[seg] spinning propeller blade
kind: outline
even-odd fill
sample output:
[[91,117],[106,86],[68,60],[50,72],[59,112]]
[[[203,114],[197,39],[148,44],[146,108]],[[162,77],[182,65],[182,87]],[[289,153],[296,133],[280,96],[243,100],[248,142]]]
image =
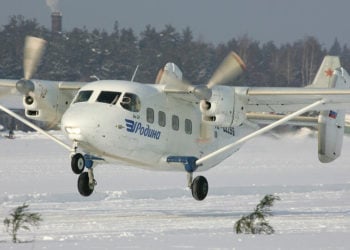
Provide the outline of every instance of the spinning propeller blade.
[[31,79],[33,75],[34,75],[39,64],[44,51],[46,45],[46,41],[42,39],[34,37],[28,36],[27,36],[25,41],[24,54],[23,66],[24,70],[24,79],[27,80]]
[[[200,102],[200,108],[202,112],[210,109],[211,105],[208,101],[212,94],[210,89],[216,85],[219,85],[227,83],[235,78],[241,74],[246,68],[246,66],[242,59],[234,52],[231,51],[216,70],[206,86],[202,86],[207,89],[207,92],[210,92],[209,98],[202,98]],[[211,132],[211,125],[206,123],[202,121],[201,124],[200,134],[200,138],[205,142],[210,140],[212,136]]]
[[46,41],[42,39],[34,37],[28,36],[25,38],[24,53],[23,65],[24,73],[24,78],[20,80],[16,83],[16,88],[20,93],[27,96],[29,92],[34,91],[35,87],[33,82],[30,80],[35,73],[42,57],[46,45]]
[[230,52],[214,73],[207,85],[209,89],[216,85],[224,84],[240,75],[246,68],[246,66],[242,59],[234,52]]

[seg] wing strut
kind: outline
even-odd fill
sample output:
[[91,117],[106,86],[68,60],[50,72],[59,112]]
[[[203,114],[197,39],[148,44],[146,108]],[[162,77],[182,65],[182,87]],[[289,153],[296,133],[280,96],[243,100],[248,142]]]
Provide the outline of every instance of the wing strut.
[[25,119],[13,112],[7,108],[1,105],[0,104],[0,109],[14,118],[20,121],[33,129],[46,136],[68,150],[71,151],[72,147],[66,144],[60,140],[56,137],[48,133],[39,127]]
[[196,165],[198,166],[211,158],[215,157],[220,154],[225,152],[253,138],[269,131],[273,129],[278,126],[283,124],[294,118],[295,118],[304,113],[313,109],[318,106],[325,104],[327,102],[323,99],[322,99],[311,104],[295,112],[290,114],[279,120],[248,135],[230,144],[223,147],[218,150],[211,153],[201,158],[196,161]]

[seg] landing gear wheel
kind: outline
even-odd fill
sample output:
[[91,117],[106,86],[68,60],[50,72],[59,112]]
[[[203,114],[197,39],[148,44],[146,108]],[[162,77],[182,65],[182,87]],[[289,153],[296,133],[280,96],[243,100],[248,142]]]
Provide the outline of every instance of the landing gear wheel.
[[192,189],[192,195],[196,200],[200,201],[205,199],[207,195],[209,188],[208,183],[205,177],[201,176],[197,176],[193,181],[191,189]]
[[85,161],[83,155],[79,153],[76,154],[75,153],[71,159],[71,165],[72,171],[76,174],[81,174],[84,170],[85,165]]
[[94,185],[90,185],[89,180],[89,176],[88,172],[81,173],[78,179],[78,189],[79,193],[83,196],[90,196],[92,193],[94,189]]

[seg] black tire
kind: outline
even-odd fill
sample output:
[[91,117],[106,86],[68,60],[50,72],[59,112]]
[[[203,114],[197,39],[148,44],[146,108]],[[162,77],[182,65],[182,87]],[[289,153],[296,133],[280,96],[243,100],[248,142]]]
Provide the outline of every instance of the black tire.
[[91,188],[89,184],[89,179],[88,172],[81,173],[78,179],[78,190],[81,195],[86,197],[91,195],[94,189],[95,188]]
[[206,178],[202,176],[198,176],[193,180],[192,187],[192,195],[196,200],[200,201],[205,199],[208,193],[209,187],[208,183]]
[[80,174],[84,171],[85,165],[85,160],[82,154],[78,153],[74,155],[73,156],[71,159],[71,165],[72,171],[76,174]]

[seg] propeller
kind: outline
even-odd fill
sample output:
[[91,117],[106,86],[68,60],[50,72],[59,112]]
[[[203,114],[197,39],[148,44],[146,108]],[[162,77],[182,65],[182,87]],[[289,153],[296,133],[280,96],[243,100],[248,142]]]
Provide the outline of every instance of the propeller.
[[203,96],[197,99],[201,99],[200,106],[202,110],[207,110],[210,108],[210,104],[208,101],[212,94],[211,88],[217,85],[221,85],[229,82],[229,81],[234,79],[240,75],[246,69],[246,65],[243,61],[235,52],[231,51],[225,58],[220,65],[216,70],[210,79],[207,85],[201,85],[196,88],[200,87],[197,92],[198,92],[197,97]]
[[246,66],[242,59],[234,52],[230,52],[216,70],[206,85],[194,85],[182,79],[182,75],[180,78],[173,75],[167,73],[167,68],[168,64],[163,68],[159,71],[155,84],[166,84],[166,88],[167,92],[186,93],[191,93],[199,100],[208,100],[211,98],[212,92],[211,88],[215,86],[227,83],[235,78],[241,74],[246,68]]
[[[234,52],[231,51],[225,58],[216,70],[210,79],[207,85],[201,86],[200,92],[203,98],[200,98],[200,108],[202,112],[209,110],[211,107],[211,103],[208,101],[212,95],[212,87],[223,84],[227,83],[232,80],[239,76],[246,68],[246,66],[242,59]],[[210,125],[201,121],[200,130],[200,138],[205,141],[209,140],[212,136],[211,132],[212,130]]]
[[21,93],[27,96],[29,92],[34,91],[34,83],[30,80],[35,73],[40,62],[44,51],[46,46],[46,41],[42,39],[34,37],[27,36],[25,40],[24,53],[23,65],[24,73],[24,78],[20,80],[16,83],[16,89]]
[[224,84],[235,78],[241,74],[246,68],[246,66],[242,59],[234,52],[230,52],[216,70],[211,78],[208,83],[207,86],[210,90],[213,86]]
[[27,36],[25,41],[24,54],[23,69],[24,67],[24,78],[25,80],[29,80],[33,76],[36,71],[37,67],[39,64],[44,51],[46,45],[46,41],[42,39],[34,37],[28,36]]

